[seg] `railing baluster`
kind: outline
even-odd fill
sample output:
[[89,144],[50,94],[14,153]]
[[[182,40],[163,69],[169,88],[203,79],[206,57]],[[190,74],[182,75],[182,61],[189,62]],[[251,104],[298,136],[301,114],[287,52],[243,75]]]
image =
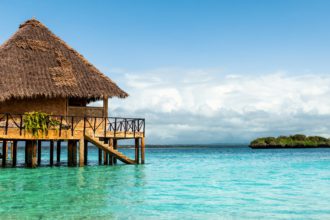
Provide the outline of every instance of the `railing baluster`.
[[24,116],[20,115],[20,137],[22,134],[22,127],[23,121],[23,117]]
[[143,119],[143,137],[145,137],[145,119]]
[[75,135],[74,134],[74,116],[71,116],[71,136]]
[[117,125],[117,118],[115,118],[115,122],[114,133],[114,137],[116,137]]
[[104,137],[106,137],[106,132],[107,134],[106,130],[107,132],[107,117],[104,117],[104,123],[105,121],[104,128]]
[[126,139],[127,126],[127,120],[125,117],[124,122],[124,130],[125,128],[124,132],[126,132],[124,134]]
[[59,137],[61,137],[62,129],[63,120],[63,116],[61,116],[60,119],[60,124],[59,133]]

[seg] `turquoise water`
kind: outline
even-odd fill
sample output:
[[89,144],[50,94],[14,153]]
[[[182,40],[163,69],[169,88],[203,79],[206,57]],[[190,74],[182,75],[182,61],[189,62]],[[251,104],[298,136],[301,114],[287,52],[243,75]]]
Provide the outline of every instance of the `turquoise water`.
[[[13,168],[9,169],[0,169],[0,219],[93,219],[97,218],[102,219],[330,219],[330,149],[290,149],[252,150],[247,147],[219,147],[198,149],[194,148],[146,149],[147,164],[136,166],[129,165],[107,166],[90,166],[82,168],[54,167],[45,167],[34,169]],[[94,150],[91,164],[96,163],[96,152]],[[125,153],[133,154],[133,150],[125,149]],[[44,163],[48,163],[46,151],[44,157]]]

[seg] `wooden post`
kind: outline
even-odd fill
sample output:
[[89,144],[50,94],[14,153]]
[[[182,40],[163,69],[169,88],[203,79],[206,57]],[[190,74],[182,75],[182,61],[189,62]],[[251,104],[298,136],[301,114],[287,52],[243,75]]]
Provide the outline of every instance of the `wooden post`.
[[8,158],[8,151],[9,153],[8,149],[8,145],[9,141],[6,141],[6,156],[5,154],[6,158],[7,161]]
[[36,168],[37,166],[37,141],[32,141],[32,168]]
[[13,149],[12,147],[13,151],[13,158],[12,167],[15,167],[17,163],[17,140],[14,140],[13,143]]
[[[103,160],[104,164],[103,162],[104,165],[108,165],[108,156],[109,156],[107,152],[105,151],[103,151]],[[104,143],[107,144],[108,144],[108,139],[104,139]]]
[[86,139],[84,142],[84,165],[87,165],[88,163],[88,142]]
[[[117,143],[118,145],[117,139],[113,139],[113,146],[114,150],[117,150],[118,146]],[[117,160],[114,156],[113,159],[113,164],[117,164]]]
[[54,156],[54,142],[52,139],[50,142],[50,166],[53,166]]
[[100,149],[98,149],[98,157],[99,165],[103,164],[102,163],[102,150]]
[[84,166],[85,159],[84,157],[84,153],[85,143],[84,138],[81,138],[79,141],[79,166],[82,167]]
[[139,164],[139,138],[135,138],[135,160],[136,164]]
[[74,139],[73,144],[72,156],[73,158],[73,166],[77,166],[77,141],[75,140]]
[[9,142],[11,143],[10,147],[11,159],[12,161],[13,159],[13,141]]
[[68,166],[73,166],[73,162],[72,159],[73,161],[72,155],[73,157],[72,153],[73,149],[73,142],[72,140],[68,140],[68,157],[67,155],[68,161]]
[[37,165],[37,141],[31,140],[27,141],[26,140],[27,156],[27,161],[26,166],[30,168],[35,168]]
[[27,166],[28,160],[28,143],[29,145],[28,141],[25,141],[25,166]]
[[60,165],[61,151],[61,142],[59,139],[57,142],[56,156],[58,157],[56,157],[58,165],[59,163]]
[[145,162],[145,139],[143,136],[141,139],[141,164],[144,164]]
[[41,140],[38,140],[38,147],[37,158],[38,156],[37,161],[37,165],[40,166],[41,162],[41,152],[42,144]]
[[[115,158],[111,155],[109,155],[109,165],[113,165],[113,160]],[[113,139],[109,139],[109,148],[112,149],[113,149]]]
[[105,117],[108,117],[108,98],[106,95],[103,99],[103,104],[104,112],[103,116]]
[[6,157],[7,151],[6,153],[7,147],[7,140],[3,140],[2,149],[2,167],[6,167]]

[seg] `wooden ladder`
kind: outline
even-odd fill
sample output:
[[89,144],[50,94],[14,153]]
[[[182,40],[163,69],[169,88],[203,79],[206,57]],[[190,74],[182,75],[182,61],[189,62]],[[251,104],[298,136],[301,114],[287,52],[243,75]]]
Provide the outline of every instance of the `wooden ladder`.
[[85,134],[85,140],[86,140],[92,143],[97,147],[105,151],[116,158],[124,163],[129,164],[136,164],[135,160],[132,160],[119,151],[109,147],[108,145],[100,141],[99,138],[96,138],[89,135]]

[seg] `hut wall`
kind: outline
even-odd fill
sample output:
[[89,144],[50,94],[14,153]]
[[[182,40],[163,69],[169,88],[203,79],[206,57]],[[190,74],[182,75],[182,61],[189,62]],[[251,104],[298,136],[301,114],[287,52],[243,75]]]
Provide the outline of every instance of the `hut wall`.
[[46,99],[48,98],[36,98],[34,99],[13,99],[3,102],[0,103],[0,113],[5,113],[20,114],[33,111],[45,112],[49,114],[58,115],[65,115],[66,113],[66,99],[62,98]]
[[104,117],[104,108],[102,107],[79,107],[69,106],[68,109],[68,115],[71,116],[89,116],[100,117]]

